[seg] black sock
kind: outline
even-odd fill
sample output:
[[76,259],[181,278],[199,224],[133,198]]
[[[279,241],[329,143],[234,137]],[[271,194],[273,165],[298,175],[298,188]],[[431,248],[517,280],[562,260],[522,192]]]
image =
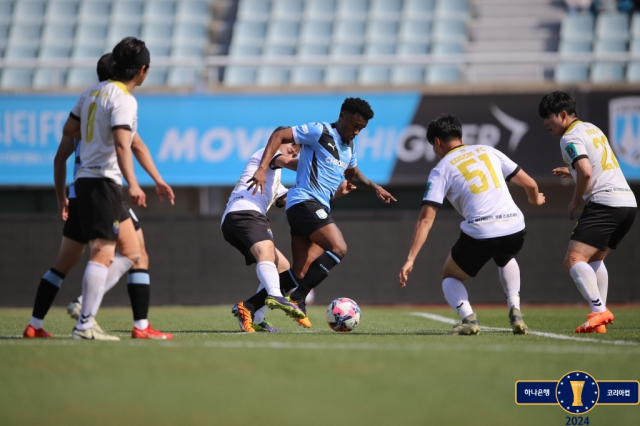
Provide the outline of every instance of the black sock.
[[127,289],[130,299],[134,321],[143,320],[148,318],[148,314],[150,302],[150,287],[148,270],[144,269],[133,269],[129,271],[129,275]]
[[279,274],[280,283],[280,287],[282,294],[286,296],[287,293],[295,288],[297,285],[293,278],[293,272],[289,269]]
[[311,290],[317,286],[328,276],[331,269],[339,263],[339,257],[332,252],[328,251],[324,253],[311,263],[304,277],[300,280],[298,280],[298,287],[291,295],[291,299],[297,301],[304,301]]
[[258,310],[265,306],[265,299],[267,298],[268,294],[267,290],[263,288],[263,289],[258,292],[248,299],[243,302],[244,307],[250,311],[253,315]]
[[38,287],[33,309],[32,316],[38,319],[44,319],[50,308],[65,277],[66,276],[52,267],[41,279]]

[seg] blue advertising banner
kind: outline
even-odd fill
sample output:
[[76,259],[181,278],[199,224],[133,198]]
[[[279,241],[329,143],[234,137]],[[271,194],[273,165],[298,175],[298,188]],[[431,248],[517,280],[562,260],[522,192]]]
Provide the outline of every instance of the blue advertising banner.
[[[345,94],[322,94],[252,95],[234,94],[228,95],[138,95],[138,132],[149,148],[164,179],[172,185],[234,185],[250,156],[265,145],[272,130],[281,125],[294,125],[318,121],[336,121]],[[78,96],[43,95],[33,96],[0,96],[0,185],[53,185],[53,162],[64,124]],[[401,135],[410,124],[420,99],[419,93],[400,93],[396,94],[361,94],[371,105],[376,115],[356,139],[355,143],[360,169],[372,180],[382,184],[389,182],[396,160],[396,144]],[[136,172],[141,184],[152,184],[151,179],[138,166]],[[295,177],[293,173],[283,173],[284,184],[291,184]],[[68,169],[72,170],[71,158]]]

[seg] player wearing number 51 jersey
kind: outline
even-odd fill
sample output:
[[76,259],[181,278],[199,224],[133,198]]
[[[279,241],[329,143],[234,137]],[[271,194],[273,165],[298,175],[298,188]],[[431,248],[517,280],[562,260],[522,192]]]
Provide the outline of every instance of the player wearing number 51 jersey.
[[520,270],[515,258],[523,245],[525,236],[525,225],[522,213],[511,197],[506,182],[510,181],[524,188],[531,204],[540,205],[545,201],[543,194],[539,193],[537,185],[520,167],[499,151],[488,146],[463,144],[461,125],[457,118],[451,115],[444,115],[431,122],[428,128],[427,139],[441,161],[430,173],[420,215],[414,233],[409,255],[399,274],[400,285],[404,287],[413,268],[414,262],[429,233],[437,212],[446,197],[463,217],[460,235],[444,265],[442,286],[446,300],[460,316],[463,322],[452,329],[448,334],[478,334],[480,330],[476,315],[469,304],[468,295],[463,283],[467,278],[476,276],[485,263],[492,258],[499,268],[499,274],[510,310],[509,317],[514,334],[528,334],[528,328],[522,320],[520,309]]
[[627,183],[606,137],[599,128],[590,123],[580,121],[577,117],[575,100],[566,93],[558,91],[544,96],[539,105],[539,114],[544,119],[543,124],[553,136],[561,137],[560,147],[565,166],[552,170],[553,175],[567,178],[572,177],[576,184],[573,197],[568,207],[568,218],[573,221],[573,214],[583,198],[586,205],[572,233],[564,264],[584,298],[588,301],[591,311],[586,321],[576,329],[576,333],[606,333],[606,325],[613,322],[614,316],[606,307],[608,287],[608,273],[603,262],[606,255],[615,249],[631,227],[635,219],[637,204],[633,193]]

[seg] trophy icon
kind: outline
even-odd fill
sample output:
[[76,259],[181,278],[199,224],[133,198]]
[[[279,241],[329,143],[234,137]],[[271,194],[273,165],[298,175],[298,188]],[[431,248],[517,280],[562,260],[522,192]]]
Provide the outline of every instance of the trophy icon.
[[573,406],[583,406],[582,400],[581,398],[584,387],[584,381],[570,381],[571,387],[573,392],[574,398],[572,405]]

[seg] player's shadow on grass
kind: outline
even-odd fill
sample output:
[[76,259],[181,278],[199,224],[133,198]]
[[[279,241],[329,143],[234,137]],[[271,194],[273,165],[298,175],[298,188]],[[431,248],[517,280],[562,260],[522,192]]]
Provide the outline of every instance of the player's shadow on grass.
[[0,336],[0,339],[7,339],[5,340],[14,339],[23,339],[23,336]]

